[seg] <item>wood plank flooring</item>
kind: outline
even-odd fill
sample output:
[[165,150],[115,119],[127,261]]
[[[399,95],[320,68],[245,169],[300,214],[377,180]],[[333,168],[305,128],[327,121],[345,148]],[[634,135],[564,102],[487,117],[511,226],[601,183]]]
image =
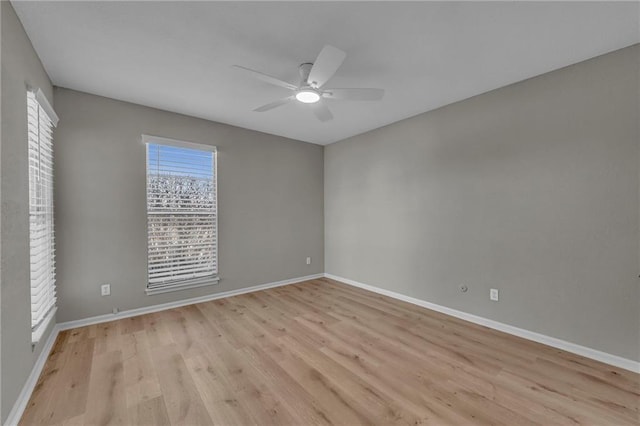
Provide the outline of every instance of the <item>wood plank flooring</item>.
[[263,425],[450,424],[559,425],[563,424],[639,425],[640,375],[326,279],[317,280],[61,332],[22,418],[21,425],[85,425]]

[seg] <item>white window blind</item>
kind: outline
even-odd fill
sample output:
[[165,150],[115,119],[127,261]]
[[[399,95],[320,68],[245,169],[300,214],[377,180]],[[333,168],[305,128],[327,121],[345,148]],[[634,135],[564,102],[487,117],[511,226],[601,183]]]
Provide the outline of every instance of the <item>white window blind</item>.
[[216,184],[216,152],[214,147],[183,142],[163,138],[144,136],[147,147],[147,211],[148,233],[148,278],[147,293],[151,294],[184,288],[210,284],[217,282],[217,207]]
[[55,276],[53,194],[53,128],[57,121],[57,117],[41,91],[27,91],[28,151],[29,179],[29,214],[30,250],[31,315],[32,340],[37,343],[55,312],[56,299]]

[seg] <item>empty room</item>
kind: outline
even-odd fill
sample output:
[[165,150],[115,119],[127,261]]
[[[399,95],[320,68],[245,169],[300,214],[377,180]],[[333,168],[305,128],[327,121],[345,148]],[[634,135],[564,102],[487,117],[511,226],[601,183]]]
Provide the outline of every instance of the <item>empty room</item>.
[[410,1],[48,1],[2,0],[0,28],[0,425],[227,425],[640,425],[640,2]]

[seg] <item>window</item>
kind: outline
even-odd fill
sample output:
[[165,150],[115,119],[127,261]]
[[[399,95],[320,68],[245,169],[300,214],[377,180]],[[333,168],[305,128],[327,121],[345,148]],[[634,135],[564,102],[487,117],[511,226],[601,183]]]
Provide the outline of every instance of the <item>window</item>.
[[217,242],[216,147],[202,145],[149,136],[142,136],[147,148],[147,204],[148,248],[148,274],[147,295],[213,284],[218,281]]
[[29,174],[29,211],[31,314],[32,342],[38,342],[55,314],[56,303],[54,242],[53,189],[53,127],[58,123],[58,118],[42,92],[27,91],[28,170]]

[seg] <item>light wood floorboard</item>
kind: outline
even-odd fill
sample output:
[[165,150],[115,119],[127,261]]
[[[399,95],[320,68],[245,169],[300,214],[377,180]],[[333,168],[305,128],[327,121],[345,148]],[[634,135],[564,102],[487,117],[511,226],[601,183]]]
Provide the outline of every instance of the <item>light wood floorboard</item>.
[[403,302],[326,279],[316,280],[61,332],[58,337],[21,420],[21,425],[300,425],[412,424],[595,425],[640,425],[640,375]]

